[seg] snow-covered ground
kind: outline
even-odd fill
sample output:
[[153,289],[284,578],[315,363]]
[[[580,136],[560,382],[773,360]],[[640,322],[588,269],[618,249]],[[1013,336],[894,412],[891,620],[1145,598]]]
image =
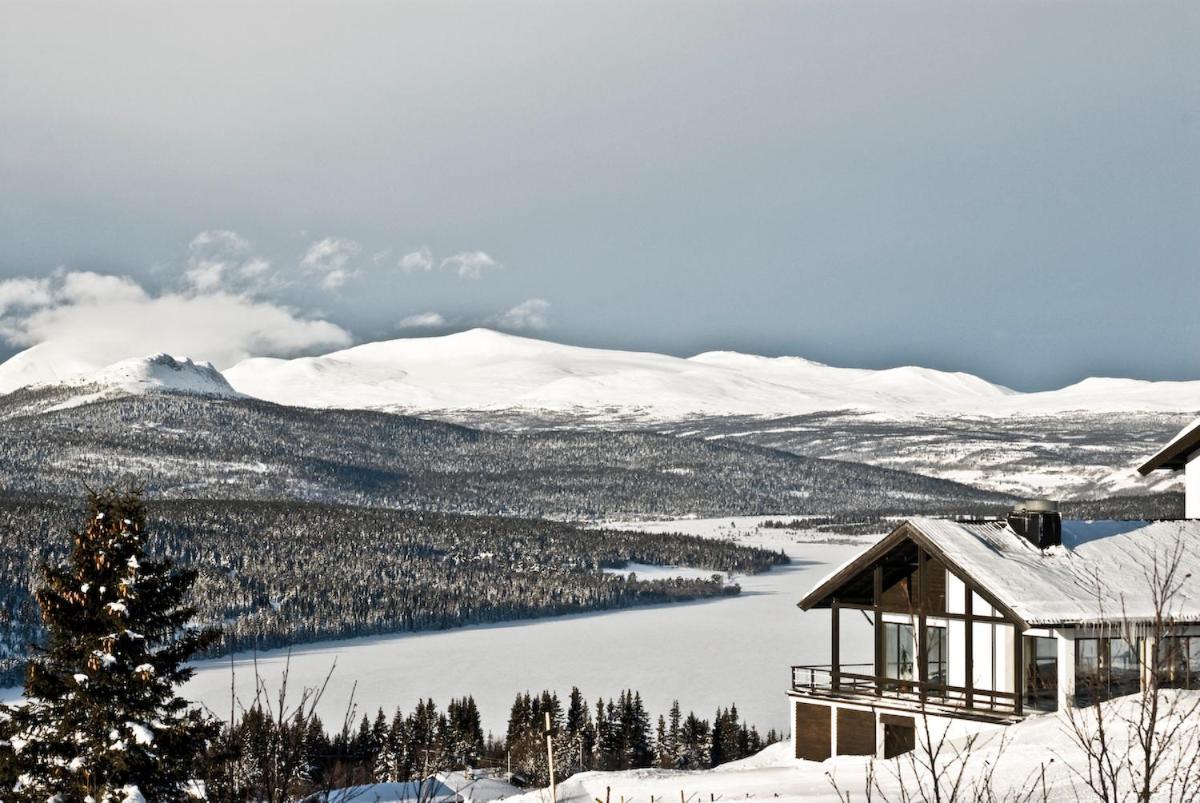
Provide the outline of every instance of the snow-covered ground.
[[[870,799],[864,794],[869,758],[840,756],[820,763],[793,759],[789,741],[770,746],[755,756],[705,771],[639,770],[612,773],[592,772],[575,775],[558,785],[557,803],[589,803],[606,799],[628,803],[707,803],[711,801],[770,800],[782,803],[842,803],[830,778],[855,801]],[[970,752],[961,738],[944,749],[938,764],[952,766],[954,749],[970,753],[963,789],[989,786],[996,800],[1018,799],[1009,795],[1025,788],[1045,769],[1046,800],[1067,802],[1096,799],[1071,769],[1087,771],[1083,753],[1068,734],[1070,726],[1064,714],[1036,715],[1007,729],[1000,729],[980,738]],[[909,758],[873,762],[875,771],[887,799],[900,800],[899,788],[904,785],[913,799],[922,799]],[[1105,704],[1110,744],[1117,755],[1129,747],[1128,728],[1114,725],[1120,718],[1137,720],[1137,695]],[[1175,742],[1180,751],[1193,751],[1200,717],[1167,719],[1162,728],[1182,723]],[[549,803],[549,794],[543,789],[506,799],[511,803]],[[1182,695],[1182,710],[1194,705],[1200,692],[1166,693]],[[1161,771],[1177,764],[1168,759]],[[995,768],[990,776],[984,774],[989,765]],[[1121,795],[1113,799],[1137,799]],[[977,799],[969,793],[964,799]]]
[[[744,717],[762,729],[788,730],[785,696],[791,664],[828,661],[828,612],[801,613],[794,605],[812,584],[871,540],[755,527],[756,518],[637,524],[646,529],[678,530],[786,550],[794,562],[761,575],[734,577],[743,589],[739,596],[685,604],[667,605],[454,630],[299,645],[292,650],[290,689],[319,685],[335,660],[338,665],[319,708],[325,722],[340,723],[353,689],[359,713],[412,707],[418,698],[432,698],[442,707],[453,696],[474,694],[487,729],[502,734],[515,693],[555,688],[564,697],[575,684],[590,698],[615,696],[623,688],[639,689],[652,712],[665,712],[673,699],[709,718],[718,706],[736,702]],[[184,692],[219,713],[229,711],[230,663],[228,658],[197,663],[198,672]],[[254,657],[242,653],[234,658],[238,696],[246,702],[253,693]],[[269,685],[276,685],[286,662],[286,651],[277,650],[257,655],[258,670]]]

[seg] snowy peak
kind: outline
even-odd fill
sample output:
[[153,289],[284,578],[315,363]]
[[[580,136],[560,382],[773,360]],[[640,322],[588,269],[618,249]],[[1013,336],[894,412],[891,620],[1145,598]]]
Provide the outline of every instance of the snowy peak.
[[120,390],[130,394],[163,393],[182,393],[207,396],[236,397],[243,395],[233,389],[222,374],[209,362],[196,363],[189,358],[179,359],[164,353],[155,355],[121,361],[96,372],[81,375],[63,384],[93,385]]
[[221,373],[209,363],[197,363],[189,359],[179,359],[164,353],[155,355],[124,360],[97,370],[81,370],[64,379],[30,384],[28,389],[38,401],[34,401],[31,409],[48,410],[70,407],[116,396],[168,394],[181,394],[210,397],[238,398],[243,396],[232,388]]

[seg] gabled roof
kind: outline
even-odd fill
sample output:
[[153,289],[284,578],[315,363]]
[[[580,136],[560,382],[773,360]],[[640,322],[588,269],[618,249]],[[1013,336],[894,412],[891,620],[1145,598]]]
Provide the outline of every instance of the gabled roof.
[[1149,577],[1156,555],[1161,565],[1171,558],[1180,542],[1178,575],[1184,583],[1171,605],[1171,614],[1177,621],[1200,622],[1200,520],[1158,521],[1063,521],[1063,545],[1042,551],[1017,534],[1003,521],[968,523],[918,517],[905,522],[885,538],[830,574],[799,605],[807,610],[836,591],[839,586],[907,538],[912,538],[956,573],[980,588],[995,606],[1024,627],[1095,623],[1122,619],[1145,620],[1155,616]]
[[1141,466],[1137,469],[1142,475],[1146,475],[1155,470],[1162,469],[1180,470],[1184,468],[1189,457],[1194,453],[1200,450],[1200,418],[1184,428],[1165,446]]

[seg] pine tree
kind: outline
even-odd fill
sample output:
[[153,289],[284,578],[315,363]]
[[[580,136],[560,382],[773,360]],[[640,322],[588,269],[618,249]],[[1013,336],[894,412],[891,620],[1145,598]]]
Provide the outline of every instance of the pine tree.
[[12,762],[21,775],[14,798],[42,802],[57,796],[65,800],[183,800],[185,782],[192,777],[192,760],[218,732],[215,725],[175,693],[193,673],[184,662],[213,641],[216,633],[191,627],[195,611],[183,602],[196,576],[193,571],[173,571],[170,562],[146,560],[145,508],[137,495],[90,494],[84,531],[74,534],[72,550],[65,566],[42,568],[42,586],[35,592],[49,642],[28,665],[24,695],[27,704],[14,709],[5,728]]
[[667,768],[677,768],[681,766],[681,729],[682,717],[680,703],[676,698],[672,704],[668,717],[667,739],[668,743],[667,748],[664,752],[669,756],[670,763],[663,766]]

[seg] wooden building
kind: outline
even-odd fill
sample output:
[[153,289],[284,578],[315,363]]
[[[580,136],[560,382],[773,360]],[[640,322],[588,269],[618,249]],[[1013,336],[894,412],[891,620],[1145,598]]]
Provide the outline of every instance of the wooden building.
[[1192,519],[1200,518],[1200,459],[1200,419],[1186,427],[1171,441],[1139,468],[1139,472],[1144,476],[1156,470],[1184,471],[1185,499],[1185,516]]
[[[958,521],[912,518],[821,581],[799,604],[804,611],[829,610],[831,625],[830,665],[794,666],[788,692],[795,756],[818,761],[839,754],[893,756],[912,749],[923,721],[933,729],[967,731],[1009,724],[1035,713],[1085,705],[1140,690],[1152,672],[1159,685],[1200,688],[1200,549],[1176,550],[1179,543],[1200,544],[1200,521],[1063,521],[1052,503],[1028,503],[1000,520]],[[1147,575],[1154,560],[1166,561],[1178,554],[1181,576],[1191,573],[1171,608],[1170,626],[1155,638],[1138,624],[1153,621],[1156,608]]]

